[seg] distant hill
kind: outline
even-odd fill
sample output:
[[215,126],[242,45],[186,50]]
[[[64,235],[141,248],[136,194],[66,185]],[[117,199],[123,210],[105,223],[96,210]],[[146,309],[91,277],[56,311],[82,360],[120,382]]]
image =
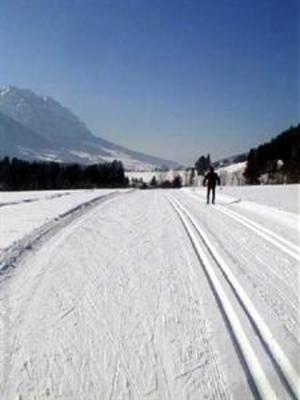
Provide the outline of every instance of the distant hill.
[[213,163],[214,167],[217,168],[225,167],[229,166],[233,164],[245,162],[247,159],[248,153],[242,153],[240,154],[224,158]]
[[[172,168],[178,167],[178,163],[130,150],[94,135],[81,120],[65,107],[50,97],[42,97],[30,90],[9,86],[0,88],[0,108],[1,116],[5,115],[20,125],[16,125],[0,120],[1,127],[0,148],[9,153],[5,155],[17,155],[21,158],[25,158],[49,160],[64,162],[72,162],[89,164],[93,163],[117,160],[122,161],[126,170],[148,170],[165,166]],[[36,140],[35,145],[33,139],[34,133]]]
[[272,183],[300,183],[300,123],[298,126],[289,128],[270,141],[250,150],[247,159],[247,164],[245,172],[245,176],[247,184],[256,184],[261,182]]
[[300,183],[300,125],[291,127],[269,141],[251,149],[248,153],[241,154],[223,159],[213,163],[221,177],[222,183],[226,185],[257,184],[264,183],[271,184],[294,183]]

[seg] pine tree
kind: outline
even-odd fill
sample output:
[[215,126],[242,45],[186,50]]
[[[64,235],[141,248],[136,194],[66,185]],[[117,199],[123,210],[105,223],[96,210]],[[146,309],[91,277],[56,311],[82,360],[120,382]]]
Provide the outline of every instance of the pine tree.
[[150,182],[150,184],[151,186],[156,187],[157,185],[157,180],[155,175],[154,174]]
[[182,179],[180,175],[177,175],[174,179],[172,183],[172,187],[175,188],[181,188],[182,186]]
[[206,157],[204,156],[202,156],[196,161],[195,166],[198,175],[204,175],[209,168],[211,164],[210,155],[209,153]]
[[246,180],[246,183],[251,184],[259,184],[259,174],[260,176],[259,169],[257,153],[255,149],[251,149],[248,156],[246,170],[245,168],[244,176]]

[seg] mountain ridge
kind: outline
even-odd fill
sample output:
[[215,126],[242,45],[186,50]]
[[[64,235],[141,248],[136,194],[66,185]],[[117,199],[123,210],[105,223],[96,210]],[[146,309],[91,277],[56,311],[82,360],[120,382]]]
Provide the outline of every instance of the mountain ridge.
[[[52,144],[37,134],[32,130],[21,124],[7,115],[0,112],[0,156],[4,157],[8,155],[18,157],[23,156],[23,158],[28,159],[33,158],[29,155],[34,155],[35,152],[39,152],[42,154],[46,154],[53,149]],[[8,137],[7,132],[10,132]]]
[[[136,151],[128,149],[124,147],[97,136],[71,111],[50,96],[40,96],[30,89],[23,89],[12,86],[5,86],[0,89],[0,112],[7,116],[34,132],[39,136],[49,142],[49,149],[46,146],[45,150],[49,150],[45,156],[42,152],[36,151],[29,151],[29,157],[41,159],[52,159],[53,161],[76,162],[88,164],[92,163],[110,161],[116,159],[122,161],[126,170],[147,170],[161,167],[165,165],[171,168],[175,168],[179,166],[178,162],[163,159]],[[5,148],[5,139],[2,134],[0,145]]]

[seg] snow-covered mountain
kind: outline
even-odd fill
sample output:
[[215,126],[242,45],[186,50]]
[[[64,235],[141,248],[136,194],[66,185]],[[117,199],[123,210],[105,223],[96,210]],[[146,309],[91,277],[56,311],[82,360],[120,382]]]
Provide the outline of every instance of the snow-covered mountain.
[[[5,150],[7,155],[16,155],[20,157],[68,162],[91,163],[109,161],[116,159],[121,160],[127,170],[147,170],[164,165],[173,168],[179,165],[175,162],[135,152],[110,142],[94,135],[83,122],[68,109],[50,97],[42,97],[28,89],[22,89],[11,86],[0,88],[0,134],[0,156]],[[10,117],[10,123],[2,117],[4,116]],[[35,134],[36,141],[32,139]],[[18,122],[19,131],[16,127]]]
[[13,119],[6,115],[0,112],[0,158],[8,155],[28,159],[35,158],[37,154],[40,154],[41,158],[47,158],[46,155],[55,152],[55,147],[51,143],[41,136],[40,136],[34,131]]

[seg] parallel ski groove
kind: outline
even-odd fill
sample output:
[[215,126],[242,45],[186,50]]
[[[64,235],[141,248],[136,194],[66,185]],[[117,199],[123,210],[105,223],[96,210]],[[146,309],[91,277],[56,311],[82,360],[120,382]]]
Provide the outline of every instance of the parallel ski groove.
[[171,204],[179,216],[182,223],[187,231],[194,248],[208,276],[217,297],[232,331],[238,346],[240,352],[244,360],[261,400],[267,400],[271,398],[275,400],[278,399],[272,388],[270,383],[267,378],[257,357],[253,348],[248,339],[240,321],[237,316],[218,278],[210,261],[193,232],[187,219],[175,201],[170,199]]
[[220,206],[214,207],[219,211],[233,219],[254,232],[265,239],[284,252],[295,259],[295,260],[300,261],[299,248],[295,245],[287,240],[276,234],[268,229],[233,211]]
[[[179,201],[172,197],[173,198],[169,200],[178,213],[184,225],[189,232],[191,232],[191,239],[193,240],[199,254],[204,254],[204,259],[200,256],[202,260],[206,260],[209,269],[210,267],[209,261],[206,256],[188,225],[183,214],[184,213],[203,241],[209,252],[212,257],[232,287],[236,296],[247,311],[260,336],[272,355],[272,356],[289,386],[289,390],[294,394],[295,398],[300,398],[299,377],[283,351],[275,339],[267,326],[255,308],[253,304],[222,258],[218,254],[214,247],[209,240],[206,235],[196,222],[189,212],[181,205]],[[258,379],[254,378],[262,398],[271,398],[269,397],[265,397],[264,389],[264,385],[261,387]],[[253,367],[248,364],[250,370],[252,373]],[[253,375],[255,378],[255,369]]]
[[[264,239],[297,261],[300,261],[300,254],[299,247],[293,243],[259,224],[244,216],[234,211],[224,207],[225,206],[215,205],[214,208],[225,215],[238,222],[242,225],[246,227],[251,230]],[[187,192],[190,196],[198,200],[197,196],[191,193]]]

